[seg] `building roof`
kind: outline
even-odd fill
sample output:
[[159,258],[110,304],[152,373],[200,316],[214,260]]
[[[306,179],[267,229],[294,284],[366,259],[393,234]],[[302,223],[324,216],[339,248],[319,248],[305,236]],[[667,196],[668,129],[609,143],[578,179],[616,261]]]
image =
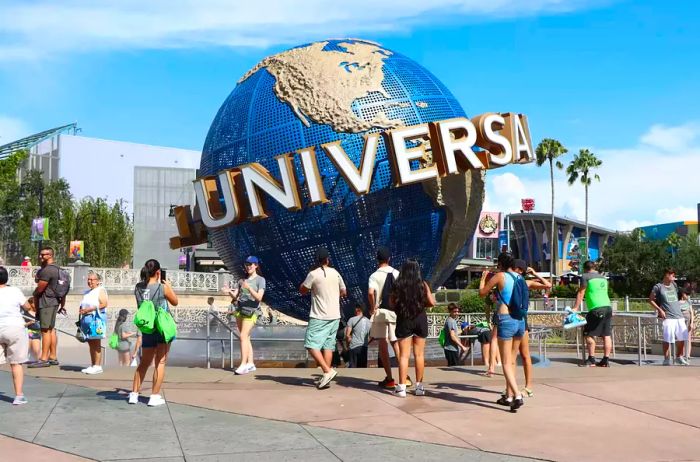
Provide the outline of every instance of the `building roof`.
[[[516,213],[514,214],[509,214],[508,216],[510,220],[541,220],[549,222],[551,219],[551,214],[541,213]],[[585,222],[555,215],[554,217],[556,222],[562,224],[570,224],[581,228],[585,228]],[[589,222],[588,226],[591,231],[601,234],[618,234],[618,231],[613,230],[592,224]]]
[[0,146],[0,160],[10,156],[10,155],[18,150],[29,149],[41,142],[45,140],[66,132],[73,132],[74,135],[78,127],[76,123],[72,123],[70,124],[43,131],[9,143],[4,145]]

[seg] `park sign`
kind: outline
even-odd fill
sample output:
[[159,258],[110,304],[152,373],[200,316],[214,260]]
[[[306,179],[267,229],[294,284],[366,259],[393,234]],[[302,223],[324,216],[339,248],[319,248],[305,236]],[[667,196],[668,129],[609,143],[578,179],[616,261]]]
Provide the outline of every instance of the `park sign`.
[[[382,141],[385,145],[391,170],[392,186],[396,188],[463,173],[470,170],[492,169],[515,163],[522,164],[534,161],[534,154],[526,115],[510,113],[486,113],[470,119],[461,117],[392,129],[365,135],[359,166],[347,154],[339,141],[321,144],[320,148],[356,196],[368,194],[371,188],[378,148]],[[301,183],[297,179],[294,166],[295,158],[300,162],[309,199],[306,206],[321,206],[329,202],[324,189],[317,162],[316,145],[290,153],[281,154],[274,158],[278,164],[280,175],[276,178],[258,162],[251,162],[194,180],[196,203],[193,211],[188,205],[178,206],[174,209],[179,235],[170,239],[171,249],[206,242],[206,228],[215,229],[268,218],[269,214],[263,194],[293,213],[302,209]]]

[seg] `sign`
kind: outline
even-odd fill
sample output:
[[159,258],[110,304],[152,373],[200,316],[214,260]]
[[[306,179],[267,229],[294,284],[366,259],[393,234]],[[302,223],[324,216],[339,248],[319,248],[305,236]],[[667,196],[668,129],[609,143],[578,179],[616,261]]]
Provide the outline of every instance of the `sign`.
[[[352,161],[339,142],[326,143],[317,147],[335,167],[340,175],[357,195],[369,194],[371,187],[379,144],[384,143],[392,175],[392,187],[399,187],[430,181],[471,170],[491,169],[513,164],[531,163],[535,159],[526,115],[510,113],[486,113],[470,119],[462,117],[388,130],[381,133],[367,133],[359,166]],[[217,175],[198,178],[194,181],[196,203],[193,211],[187,206],[174,207],[179,236],[171,239],[171,247],[176,248],[205,239],[205,232],[197,227],[192,217],[209,230],[238,224],[244,221],[257,221],[268,217],[264,194],[290,211],[300,211],[303,207],[320,206],[329,203],[318,167],[316,146],[309,147],[275,157],[279,170],[279,178],[274,178],[270,172],[257,161],[218,172]],[[299,182],[296,177],[297,163],[304,173],[305,183]],[[415,160],[428,158],[432,161],[421,163]],[[308,197],[308,202],[302,205],[302,197]],[[302,184],[307,193],[302,194]],[[474,151],[475,146],[482,149]]]
[[40,242],[45,240],[49,240],[49,218],[36,218],[32,220],[30,236],[31,241],[36,242]]
[[479,221],[477,227],[477,237],[486,238],[497,238],[500,230],[500,212],[481,212]]
[[535,208],[535,200],[531,198],[523,198],[525,199],[521,199],[521,206],[523,211],[526,212],[532,212]]
[[80,240],[70,241],[69,250],[69,257],[76,260],[80,259],[84,259],[84,241]]
[[508,231],[506,230],[501,230],[499,233],[499,247],[501,250],[501,252],[505,252],[509,251],[508,246]]

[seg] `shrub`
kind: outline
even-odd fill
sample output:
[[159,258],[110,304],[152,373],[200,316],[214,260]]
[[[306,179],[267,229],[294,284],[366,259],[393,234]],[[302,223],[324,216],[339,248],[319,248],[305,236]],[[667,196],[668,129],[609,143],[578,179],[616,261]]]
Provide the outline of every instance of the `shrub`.
[[484,299],[479,296],[477,292],[471,291],[466,291],[460,300],[459,304],[463,313],[484,313],[486,308]]

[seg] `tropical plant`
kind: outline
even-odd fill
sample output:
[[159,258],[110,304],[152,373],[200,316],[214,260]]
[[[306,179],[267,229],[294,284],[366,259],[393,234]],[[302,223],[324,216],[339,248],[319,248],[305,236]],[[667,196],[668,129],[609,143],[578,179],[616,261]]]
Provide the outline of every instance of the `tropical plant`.
[[[600,181],[599,174],[593,174],[591,170],[599,168],[602,164],[602,160],[598,159],[595,155],[587,149],[580,149],[578,155],[577,153],[567,167],[566,172],[568,176],[568,184],[572,185],[579,180],[584,185],[585,191],[585,227],[586,249],[589,249],[589,237],[588,214],[589,196],[588,191],[593,179]],[[583,257],[588,259],[588,254]]]
[[551,198],[551,224],[550,247],[550,279],[554,277],[555,258],[557,257],[558,246],[555,241],[555,220],[554,215],[555,201],[554,178],[554,168],[562,170],[563,164],[557,159],[569,151],[558,141],[550,138],[546,138],[539,143],[536,149],[536,161],[538,167],[548,163],[550,170]]

